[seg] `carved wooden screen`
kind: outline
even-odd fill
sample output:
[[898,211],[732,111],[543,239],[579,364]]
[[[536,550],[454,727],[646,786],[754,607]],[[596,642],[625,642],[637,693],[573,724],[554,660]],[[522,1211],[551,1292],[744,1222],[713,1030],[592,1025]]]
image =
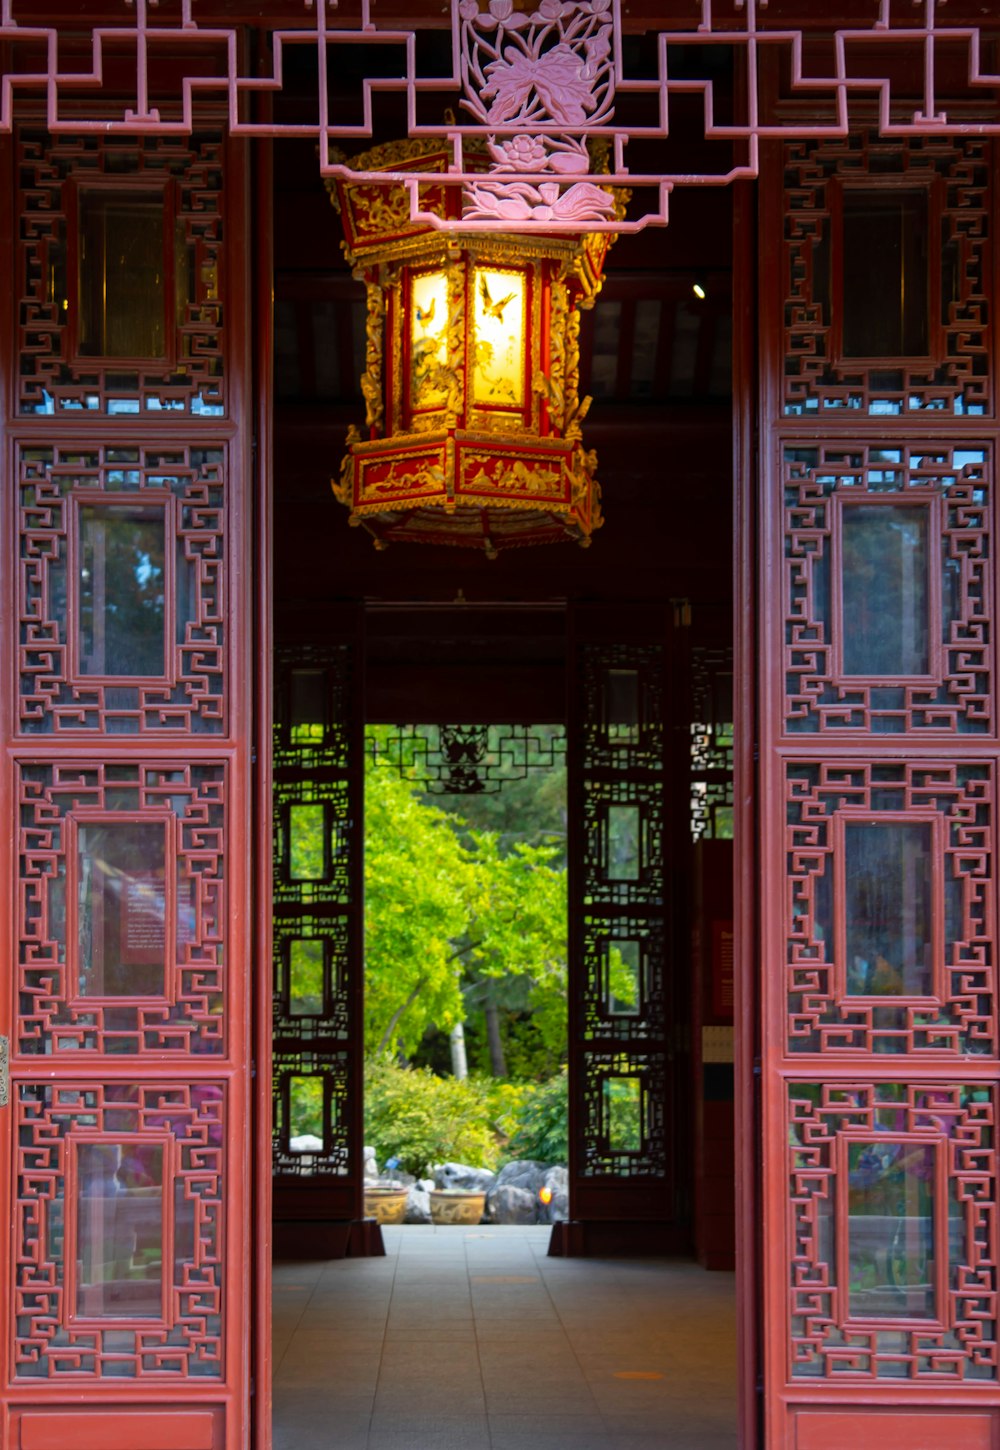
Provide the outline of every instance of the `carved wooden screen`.
[[673,810],[667,722],[667,630],[662,610],[618,618],[580,607],[570,616],[569,813],[574,823],[570,853],[570,1205],[572,1218],[584,1227],[572,1251],[638,1242],[665,1243],[665,1226],[677,1217],[674,1196],[674,1092],[676,1065],[668,1035],[675,985],[668,970],[674,925],[670,864],[687,822],[683,787]]
[[292,1257],[335,1257],[364,1248],[357,1226],[362,1218],[363,921],[361,914],[363,857],[363,706],[361,680],[360,611],[348,610],[340,623],[324,614],[325,636],[341,642],[281,647],[276,656],[273,767],[274,795],[273,834],[273,1150],[275,1244],[277,1254]]
[[[52,136],[28,124],[13,135],[4,172],[3,264],[13,325],[3,340],[5,417],[2,563],[9,628],[3,633],[4,895],[14,903],[1,948],[13,970],[0,1002],[3,1032],[10,1035],[10,1105],[1,1113],[8,1249],[3,1256],[3,1444],[233,1448],[246,1436],[249,1214],[247,1016],[249,965],[246,553],[246,362],[232,333],[244,285],[240,228],[243,157],[208,125],[192,137]],[[117,269],[109,238],[128,234]]]
[[845,139],[789,142],[773,157],[763,196],[765,375],[762,418],[763,638],[763,899],[766,1443],[816,1450],[920,1441],[987,1450],[998,1434],[996,1105],[998,1086],[994,861],[997,753],[994,610],[995,550],[994,159],[987,141],[946,136],[888,140],[860,131]]

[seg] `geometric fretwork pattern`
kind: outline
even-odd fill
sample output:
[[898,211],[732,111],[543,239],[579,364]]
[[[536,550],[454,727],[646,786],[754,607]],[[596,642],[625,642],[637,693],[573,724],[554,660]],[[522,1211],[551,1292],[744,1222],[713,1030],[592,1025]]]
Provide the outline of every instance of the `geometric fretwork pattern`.
[[[25,1054],[49,1056],[83,1052],[113,1055],[220,1054],[224,1049],[226,889],[223,871],[227,766],[223,763],[183,764],[130,761],[126,763],[24,763],[19,767],[20,873],[17,1050]],[[87,995],[84,989],[80,921],[88,883],[77,850],[82,833],[131,827],[163,828],[164,868],[158,882],[137,874],[134,888],[156,903],[138,924],[145,933],[139,946],[152,949],[162,965],[161,989],[154,992]],[[96,860],[94,873],[120,870]],[[127,881],[119,899],[127,909]]]
[[[988,144],[981,139],[935,135],[900,140],[866,132],[830,140],[800,140],[785,146],[784,241],[786,300],[784,306],[785,414],[812,417],[838,410],[882,415],[935,411],[957,416],[982,415],[991,411],[989,367],[990,203]],[[931,315],[931,356],[919,358],[890,358],[869,364],[838,356],[834,330],[838,315],[836,269],[841,239],[833,235],[838,197],[854,181],[874,180],[928,195],[931,249],[931,295],[940,294],[940,316]]]
[[[924,1384],[997,1379],[997,1200],[994,1090],[987,1085],[872,1083],[794,1083],[789,1086],[787,1138],[790,1205],[791,1276],[789,1282],[791,1335],[790,1370],[795,1379],[838,1381],[905,1380]],[[880,1177],[909,1182],[910,1206],[887,1199],[880,1216],[871,1212],[872,1187]],[[926,1303],[922,1318],[892,1310],[892,1300],[912,1303]],[[907,1217],[922,1196],[924,1217]],[[877,1313],[858,1307],[866,1292]]]
[[[575,1196],[585,1218],[592,1213],[661,1219],[671,1211],[668,1188],[669,1150],[666,1031],[667,1013],[667,890],[666,649],[660,642],[618,644],[583,639],[576,644],[574,705],[569,734],[570,811],[574,822],[570,869],[571,931],[570,1078],[576,1112],[571,1161]],[[616,1203],[618,1179],[631,1207]],[[608,1195],[597,1210],[594,1190]]]
[[[272,1071],[273,1106],[272,1165],[274,1174],[296,1176],[331,1175],[344,1178],[352,1172],[351,1136],[346,1116],[351,1086],[348,1050],[315,1052],[304,1050],[296,1053],[274,1052]],[[321,1131],[312,1135],[321,1138],[322,1148],[298,1152],[290,1147],[290,1138],[296,1136],[292,1090],[294,1080],[306,1087],[314,1085],[321,1121]]]
[[[96,134],[50,136],[22,130],[17,139],[18,214],[17,263],[20,376],[18,411],[23,414],[65,414],[81,412],[162,417],[165,412],[215,416],[224,413],[222,299],[222,143],[220,135],[107,137]],[[67,322],[75,310],[67,306],[67,286],[72,287],[78,259],[69,219],[81,192],[127,177],[147,194],[162,194],[175,220],[171,247],[176,296],[164,357],[145,361],[73,358]]]
[[[346,641],[282,646],[277,653],[274,685],[273,830],[272,1165],[277,1219],[302,1216],[287,1196],[308,1188],[324,1193],[333,1185],[344,1195],[340,1212],[351,1218],[360,1211],[362,1002],[361,821],[362,802],[361,677],[358,668],[357,617],[351,612]],[[356,1188],[357,1208],[345,1207]]]
[[695,646],[691,653],[690,768],[690,819],[692,840],[729,838],[733,833],[733,651],[729,646],[714,648]]
[[[989,764],[796,763],[787,765],[786,845],[788,881],[787,915],[788,1049],[795,1053],[852,1052],[952,1055],[996,1052],[995,957],[992,864],[993,834],[993,770]],[[941,902],[932,910],[930,994],[885,996],[885,985],[848,996],[843,899],[845,828],[852,823],[927,822],[932,854],[929,877],[941,887]]]
[[[991,647],[991,455],[983,446],[955,446],[935,443],[892,446],[828,443],[786,448],[784,460],[786,609],[784,678],[786,729],[791,733],[821,731],[986,733],[992,726]],[[853,680],[841,667],[845,621],[833,601],[839,594],[844,519],[851,507],[868,498],[916,510],[926,519],[931,614],[929,624],[929,674],[916,679]]]
[[[307,914],[295,917],[276,917],[273,926],[275,985],[273,1005],[273,1032],[276,1039],[292,1037],[304,1043],[317,1039],[332,1038],[347,1041],[350,1029],[350,1003],[352,998],[351,923],[347,913],[328,913],[321,915]],[[295,969],[297,947],[314,952],[318,968],[314,997],[308,998],[296,992]]]
[[[587,1041],[635,1042],[661,1037],[666,1008],[664,985],[664,943],[662,925],[657,918],[621,916],[613,918],[588,916],[584,918],[582,938],[584,974],[583,1033]],[[613,990],[611,954],[617,950],[620,956],[626,950],[634,976],[634,990],[629,1001],[618,1001]]]
[[612,645],[592,643],[585,650],[579,689],[582,720],[580,745],[583,768],[587,771],[661,771],[663,766],[664,732],[663,709],[663,647],[653,644]]
[[586,903],[619,907],[660,907],[664,900],[664,841],[665,815],[662,781],[617,778],[585,781],[583,809],[583,878]]
[[[226,485],[224,449],[164,444],[153,446],[71,445],[24,447],[19,451],[19,578],[20,652],[19,729],[25,733],[105,732],[111,734],[220,734],[225,728],[224,666]],[[161,520],[165,538],[165,597],[162,675],[140,680],[125,674],[102,682],[81,672],[76,660],[82,623],[79,584],[71,563],[81,555],[81,508],[100,508],[110,520],[138,509]]]
[[[17,1171],[14,1252],[16,1326],[12,1370],[15,1379],[45,1379],[69,1385],[84,1380],[163,1382],[166,1378],[221,1378],[223,1355],[223,1300],[224,1086],[215,1082],[140,1084],[62,1084],[21,1086],[17,1102]],[[77,1161],[81,1145],[102,1144],[118,1166],[116,1178],[139,1180],[154,1154],[163,1155],[162,1231],[158,1237],[159,1271],[165,1284],[161,1312],[139,1319],[118,1313],[106,1323],[82,1322],[68,1283],[78,1281],[80,1253],[94,1241],[85,1239],[83,1210],[86,1205],[93,1225],[95,1183],[81,1191]],[[106,1213],[112,1213],[116,1190],[114,1179],[100,1189],[107,1197]],[[114,1252],[126,1256],[137,1249],[118,1240]]]
[[273,898],[276,911],[289,907],[350,906],[352,885],[349,860],[359,823],[351,818],[349,782],[328,770],[317,770],[300,779],[280,778],[274,787],[274,871]]
[[349,764],[350,716],[354,683],[351,672],[351,649],[345,645],[304,645],[276,650],[275,666],[272,764],[275,769],[290,767],[300,771],[322,766],[345,770]]
[[582,1104],[584,1120],[580,1127],[585,1143],[581,1174],[586,1178],[616,1176],[627,1179],[665,1176],[667,1168],[666,1137],[666,1059],[664,1053],[622,1052],[614,1053],[588,1052]]

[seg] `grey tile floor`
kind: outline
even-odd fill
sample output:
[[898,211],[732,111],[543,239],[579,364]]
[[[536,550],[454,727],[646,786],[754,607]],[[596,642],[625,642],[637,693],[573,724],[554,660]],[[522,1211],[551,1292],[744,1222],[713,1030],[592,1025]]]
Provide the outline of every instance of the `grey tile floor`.
[[384,1229],[386,1258],[274,1265],[274,1450],[697,1450],[736,1450],[734,1276],[707,1272],[687,1261],[547,1259],[548,1228],[415,1226]]

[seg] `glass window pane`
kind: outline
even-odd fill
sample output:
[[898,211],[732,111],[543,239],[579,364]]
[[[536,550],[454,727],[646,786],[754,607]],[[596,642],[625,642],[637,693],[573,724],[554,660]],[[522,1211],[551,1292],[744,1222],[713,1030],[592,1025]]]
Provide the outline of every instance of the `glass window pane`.
[[[323,1078],[315,1075],[291,1077],[289,1081],[289,1139],[293,1140],[305,1138],[322,1140],[324,1136],[323,1109]],[[316,1152],[316,1142],[298,1143],[292,1141],[289,1149],[293,1152]]]
[[610,743],[633,744],[637,742],[639,733],[639,676],[637,670],[619,669],[610,669],[605,672],[605,695],[606,729]]
[[164,203],[162,194],[137,194],[85,191],[80,193],[79,212],[80,277],[79,346],[82,355],[116,358],[162,358],[166,356],[165,315],[166,277],[164,235]]
[[936,1146],[917,1142],[870,1140],[848,1144],[849,1197],[848,1240],[849,1312],[852,1318],[934,1318],[936,1311],[934,1285],[934,1209],[933,1192]]
[[849,994],[924,996],[932,994],[932,829],[930,823],[886,823],[849,823],[845,828],[845,896],[847,988]]
[[850,505],[842,509],[843,670],[846,675],[873,676],[926,675],[930,670],[928,616],[928,512],[924,506]]
[[165,671],[165,512],[162,506],[128,508],[87,505],[80,508],[79,650],[81,674],[107,676],[162,676]]
[[85,996],[164,996],[165,987],[166,939],[166,830],[164,822],[101,822],[79,826],[77,858],[78,883],[79,993]]
[[879,193],[868,188],[845,191],[843,207],[843,350],[846,357],[881,358],[927,356],[929,349],[928,197],[926,191],[899,191]]
[[324,738],[327,714],[327,699],[329,684],[325,670],[297,669],[292,671],[290,683],[291,743],[298,745],[321,744]]
[[324,944],[322,940],[298,938],[289,943],[289,1005],[291,1016],[322,1016],[324,995]]
[[605,963],[606,979],[605,1000],[608,1016],[639,1016],[641,1007],[641,942],[633,939],[619,939],[605,944]]
[[77,1145],[78,1239],[76,1249],[77,1275],[75,1313],[86,1318],[161,1318],[163,1313],[163,1173],[164,1151],[162,1144],[105,1141]]
[[607,853],[606,876],[609,880],[638,880],[641,872],[640,847],[640,809],[636,806],[621,806],[613,805],[608,807]]
[[324,881],[327,876],[325,856],[326,808],[323,803],[291,805],[289,812],[289,876],[293,881]]
[[638,1077],[606,1077],[603,1082],[603,1099],[606,1141],[610,1152],[639,1152],[642,1148],[642,1103],[641,1082]]

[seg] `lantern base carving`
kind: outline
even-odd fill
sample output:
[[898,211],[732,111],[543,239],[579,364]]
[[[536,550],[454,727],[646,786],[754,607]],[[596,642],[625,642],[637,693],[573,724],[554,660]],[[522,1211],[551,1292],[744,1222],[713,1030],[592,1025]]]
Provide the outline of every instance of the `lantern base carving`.
[[600,490],[594,475],[596,457],[575,441],[563,439],[511,439],[485,433],[444,432],[364,441],[352,428],[340,479],[332,482],[336,497],[350,509],[350,522],[369,531],[380,548],[398,542],[430,543],[478,549],[491,558],[507,548],[571,541],[589,545],[592,532],[601,526]]

